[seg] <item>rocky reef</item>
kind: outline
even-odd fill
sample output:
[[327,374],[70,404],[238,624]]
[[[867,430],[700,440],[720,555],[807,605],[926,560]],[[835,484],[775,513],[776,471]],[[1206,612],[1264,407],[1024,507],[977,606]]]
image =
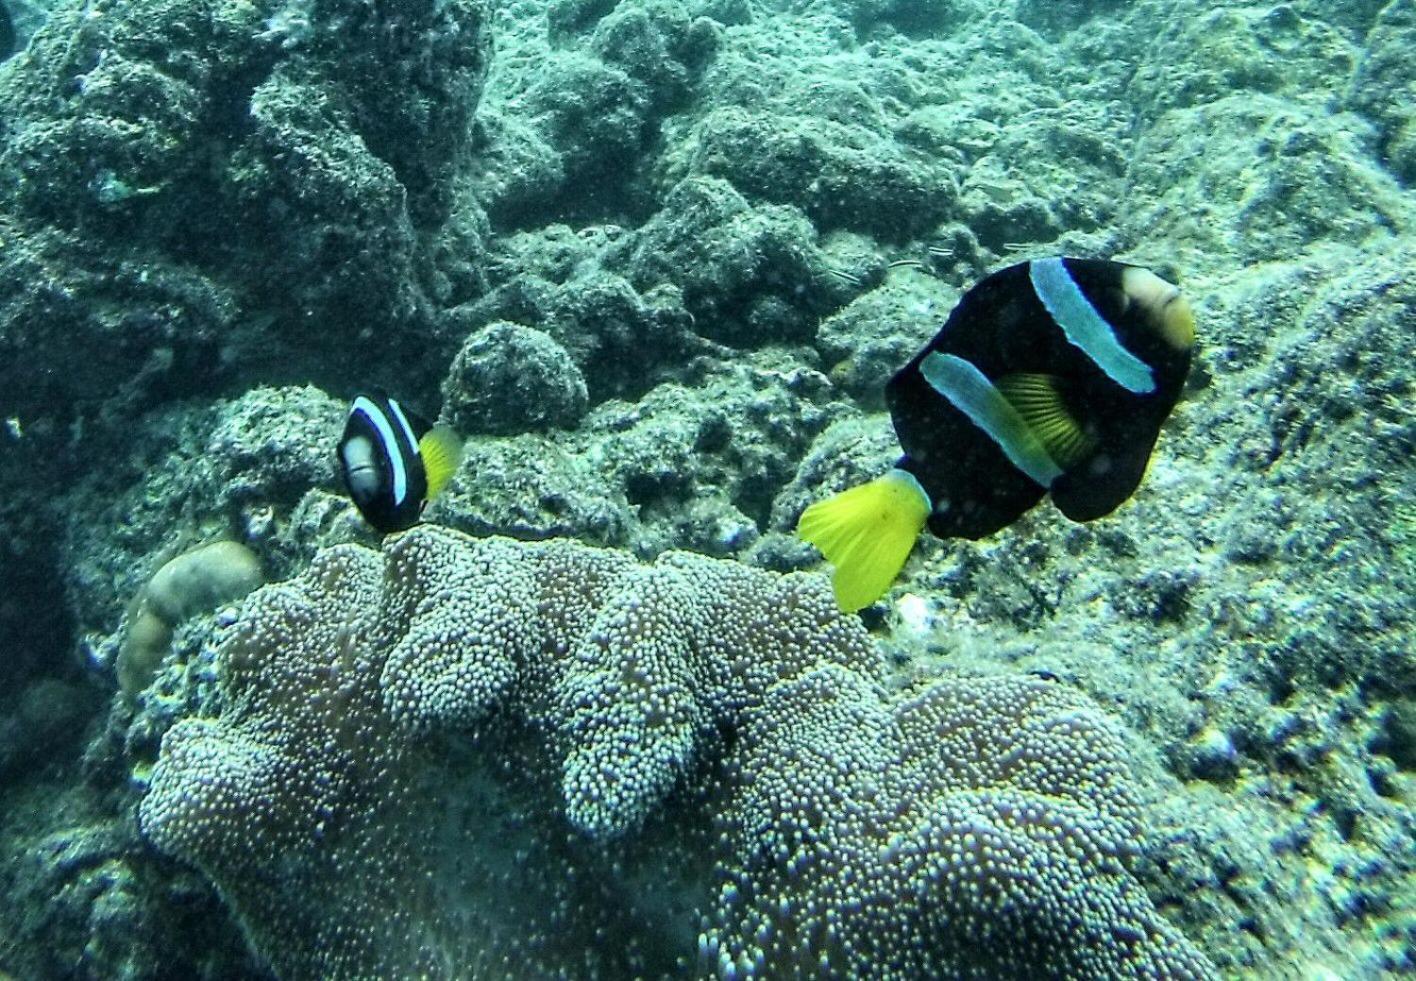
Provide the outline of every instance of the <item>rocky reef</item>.
[[[4,0],[18,49],[0,64],[0,858],[0,969],[17,977],[241,978],[425,971],[437,975],[644,976],[826,973],[1120,975],[1153,970],[1279,978],[1370,977],[1416,969],[1416,508],[1410,338],[1416,322],[1413,79],[1416,3],[1056,0],[253,0]],[[1055,253],[1126,258],[1179,282],[1196,309],[1200,339],[1191,380],[1136,498],[1108,519],[1075,526],[1046,505],[984,542],[924,540],[886,601],[849,620],[825,608],[816,555],[789,534],[806,504],[890,465],[896,452],[880,388],[979,277],[1012,261]],[[467,439],[461,467],[418,531],[381,544],[338,487],[332,461],[345,399],[377,385]],[[124,691],[116,672],[152,579],[170,561],[216,541],[249,548],[272,586],[169,623]],[[263,816],[238,804],[277,779],[294,796]]]

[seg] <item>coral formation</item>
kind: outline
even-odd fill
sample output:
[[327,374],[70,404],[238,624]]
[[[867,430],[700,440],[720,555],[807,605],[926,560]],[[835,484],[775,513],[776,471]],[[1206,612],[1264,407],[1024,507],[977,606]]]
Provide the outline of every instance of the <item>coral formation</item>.
[[[846,668],[819,668],[775,688],[743,734],[742,785],[726,812],[738,853],[752,858],[720,895],[735,945],[713,944],[722,963],[767,965],[767,977],[799,957],[804,940],[822,972],[844,977],[1209,977],[1213,969],[1162,916],[1125,870],[1139,852],[1140,811],[1134,800],[1119,735],[1084,699],[1055,683],[1031,678],[964,679],[942,682],[889,706],[866,679]],[[738,946],[750,934],[757,943]]]
[[1416,6],[1408,2],[1395,2],[1383,6],[1370,33],[1367,49],[1358,62],[1350,98],[1354,104],[1373,115],[1379,124],[1383,154],[1397,174],[1409,185],[1416,181],[1416,113],[1412,109],[1416,88],[1416,73],[1409,58],[1404,56],[1416,28]]
[[[476,249],[475,228],[449,178],[466,153],[468,120],[479,97],[490,50],[481,0],[419,1],[390,7],[326,0],[226,4],[202,0],[60,4],[23,57],[6,62],[0,100],[5,138],[0,146],[0,204],[7,217],[0,285],[0,407],[5,414],[70,418],[84,403],[116,391],[135,396],[165,387],[198,392],[219,378],[269,379],[272,365],[316,379],[346,343],[367,352],[397,350],[400,330],[428,334],[435,319],[431,297],[468,292],[467,253]],[[78,346],[105,356],[75,359],[69,371],[34,373],[24,367]],[[290,325],[314,323],[313,333]]]
[[[587,412],[576,430],[548,437],[530,433],[514,439],[476,438],[467,441],[462,468],[447,492],[429,508],[429,519],[480,534],[506,533],[528,540],[570,535],[601,544],[625,545],[646,556],[677,546],[719,555],[743,551],[757,541],[780,485],[791,477],[793,462],[811,436],[830,422],[840,407],[830,401],[826,378],[770,351],[726,365],[705,364],[693,384],[664,383],[634,403],[610,398]],[[460,408],[466,396],[459,387],[450,404]]]
[[219,541],[192,549],[167,561],[158,569],[133,601],[127,616],[126,632],[115,663],[120,689],[133,695],[150,682],[169,647],[174,627],[182,621],[241,599],[265,581],[259,560],[251,550],[237,542]]
[[[471,533],[610,544],[643,561],[683,547],[779,570],[809,568],[816,555],[787,534],[808,502],[887,467],[895,454],[878,389],[903,354],[931,336],[960,292],[998,267],[1049,253],[1119,257],[1157,269],[1195,300],[1201,333],[1194,372],[1139,495],[1104,522],[1078,527],[1040,513],[983,542],[926,543],[894,592],[864,615],[889,654],[884,675],[841,664],[779,683],[727,730],[691,675],[656,675],[666,728],[644,744],[646,777],[599,797],[584,776],[572,812],[584,832],[569,833],[560,703],[529,707],[531,686],[488,652],[444,664],[432,634],[408,635],[443,675],[401,675],[398,726],[380,689],[360,719],[407,742],[419,834],[439,858],[405,965],[457,954],[467,972],[501,975],[541,962],[572,976],[731,974],[798,941],[735,875],[772,876],[737,849],[800,831],[775,770],[748,787],[744,766],[771,763],[757,737],[809,743],[777,710],[889,729],[912,699],[874,693],[915,676],[1030,672],[1064,683],[967,682],[1036,693],[1039,712],[1080,688],[1132,731],[1159,851],[1132,864],[1153,901],[1226,975],[1371,977],[1416,969],[1416,688],[1410,655],[1416,576],[1410,353],[1416,211],[1411,90],[1416,8],[1409,0],[1014,0],[450,0],[3,0],[22,47],[0,64],[0,807],[0,970],[21,977],[263,977],[206,880],[136,841],[130,814],[167,729],[235,724],[212,667],[230,615],[188,619],[143,699],[111,698],[125,605],[165,557],[195,541],[241,540],[277,580],[298,574],[322,546],[376,539],[335,483],[330,456],[348,397],[376,384],[432,419],[443,399],[473,433],[461,471],[427,518]],[[858,952],[863,922],[905,881],[860,856],[869,836],[847,819],[825,826],[844,865],[824,863],[789,919],[844,931]],[[641,567],[622,554],[599,561],[682,611],[678,559]],[[915,752],[904,735],[827,748],[842,763]],[[869,815],[874,786],[844,774],[834,787],[845,810]],[[508,400],[545,383],[556,396],[549,416]],[[649,630],[651,611],[613,607],[616,631]],[[590,743],[575,770],[587,775],[613,747]],[[445,933],[427,908],[465,916]],[[948,808],[952,789],[909,797]],[[1092,803],[1054,799],[1064,818]]]
[[444,411],[450,424],[462,434],[486,433],[507,435],[547,428],[573,428],[586,411],[588,400],[585,378],[563,347],[547,334],[534,328],[507,322],[495,322],[471,334],[454,360],[443,385]]
[[811,225],[797,209],[784,206],[754,207],[734,185],[714,177],[688,177],[666,193],[664,211],[643,226],[632,240],[628,259],[633,280],[641,289],[668,282],[677,287],[699,333],[712,339],[745,346],[801,339],[809,335],[816,315],[831,307],[834,296],[820,286],[829,276]]
[[56,516],[61,529],[56,536],[66,558],[58,574],[80,634],[90,636],[106,661],[113,645],[98,639],[111,632],[158,565],[194,542],[227,539],[243,542],[257,552],[271,578],[282,578],[304,563],[320,544],[356,538],[360,526],[346,498],[330,501],[336,487],[330,433],[338,434],[344,407],[311,386],[251,389],[232,399],[188,402],[153,411],[130,426],[121,457],[76,478],[72,492],[93,502],[90,510],[65,510]]
[[[1127,870],[1140,848],[1138,812],[1119,734],[1083,697],[1036,679],[947,681],[901,700],[884,695],[885,665],[857,621],[840,614],[819,578],[771,574],[680,552],[651,565],[565,541],[528,545],[423,527],[389,540],[383,555],[353,545],[324,550],[298,579],[259,591],[218,655],[221,690],[213,716],[183,720],[168,732],[139,815],[144,834],[163,851],[196,864],[232,905],[254,945],[282,977],[451,976],[510,958],[535,976],[652,974],[672,967],[769,976],[822,969],[903,977],[981,969],[1010,976],[1080,973],[1205,977],[1208,964],[1154,909]],[[454,856],[475,854],[467,819],[516,828],[515,888],[556,902],[521,921],[521,904],[486,910],[476,900],[505,878],[480,863],[459,877]],[[674,905],[642,892],[623,909],[584,902],[576,864],[598,864],[601,892],[637,893],[632,875],[650,873],[681,895]],[[681,861],[708,834],[715,868]],[[555,935],[620,938],[581,949]],[[574,856],[570,865],[537,862],[554,846]]]

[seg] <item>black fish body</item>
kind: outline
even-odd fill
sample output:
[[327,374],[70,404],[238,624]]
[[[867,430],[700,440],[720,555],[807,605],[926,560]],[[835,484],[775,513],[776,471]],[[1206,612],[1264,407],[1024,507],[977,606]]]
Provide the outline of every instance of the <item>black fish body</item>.
[[[1112,330],[1119,345],[1150,369],[1153,389],[1133,392],[1113,378],[1097,360],[1070,340],[1031,283],[1031,263],[1018,264],[991,275],[965,294],[937,335],[887,384],[886,399],[904,455],[898,466],[915,475],[933,502],[928,527],[938,537],[985,537],[1012,522],[1050,491],[1056,504],[1072,520],[1085,521],[1110,513],[1135,491],[1162,426],[1178,398],[1190,364],[1190,346],[1168,342],[1154,322],[1155,311],[1126,292],[1125,275],[1151,275],[1134,266],[1109,261],[1068,258],[1059,263],[1094,310]],[[1059,399],[1090,439],[1093,447],[1045,486],[1013,464],[1002,447],[932,385],[921,369],[926,358],[937,352],[967,361],[991,382],[1017,374],[1055,378]]]

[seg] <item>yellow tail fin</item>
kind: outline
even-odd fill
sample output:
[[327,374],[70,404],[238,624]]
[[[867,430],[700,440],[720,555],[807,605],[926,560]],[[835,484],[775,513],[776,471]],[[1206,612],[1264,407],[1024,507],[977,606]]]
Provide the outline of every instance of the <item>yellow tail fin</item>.
[[447,426],[438,425],[426,432],[419,441],[419,450],[422,457],[427,485],[427,500],[433,500],[443,488],[456,470],[460,462],[462,449],[461,441],[455,432]]
[[797,536],[813,545],[834,565],[833,588],[840,609],[850,613],[868,606],[885,593],[902,568],[930,512],[931,502],[917,480],[905,471],[896,469],[873,481],[849,489],[808,507],[797,525]]

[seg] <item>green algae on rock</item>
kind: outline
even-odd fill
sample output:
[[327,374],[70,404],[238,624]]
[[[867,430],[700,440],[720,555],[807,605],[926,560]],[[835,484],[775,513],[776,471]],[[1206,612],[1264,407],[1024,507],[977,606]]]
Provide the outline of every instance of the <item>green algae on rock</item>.
[[[297,18],[278,16],[276,2],[224,4],[212,0],[103,1],[59,6],[25,58],[7,62],[0,98],[5,138],[0,147],[6,246],[0,259],[0,403],[6,413],[68,415],[113,391],[200,390],[219,379],[268,380],[273,361],[308,378],[321,377],[341,338],[362,350],[395,349],[398,330],[427,331],[434,315],[430,293],[468,291],[465,262],[477,224],[454,194],[450,177],[467,153],[467,123],[480,95],[490,50],[482,0],[422,1],[371,8],[360,2],[315,2]],[[71,370],[13,377],[31,358],[61,359],[76,346],[105,352],[102,358],[70,358]]]

